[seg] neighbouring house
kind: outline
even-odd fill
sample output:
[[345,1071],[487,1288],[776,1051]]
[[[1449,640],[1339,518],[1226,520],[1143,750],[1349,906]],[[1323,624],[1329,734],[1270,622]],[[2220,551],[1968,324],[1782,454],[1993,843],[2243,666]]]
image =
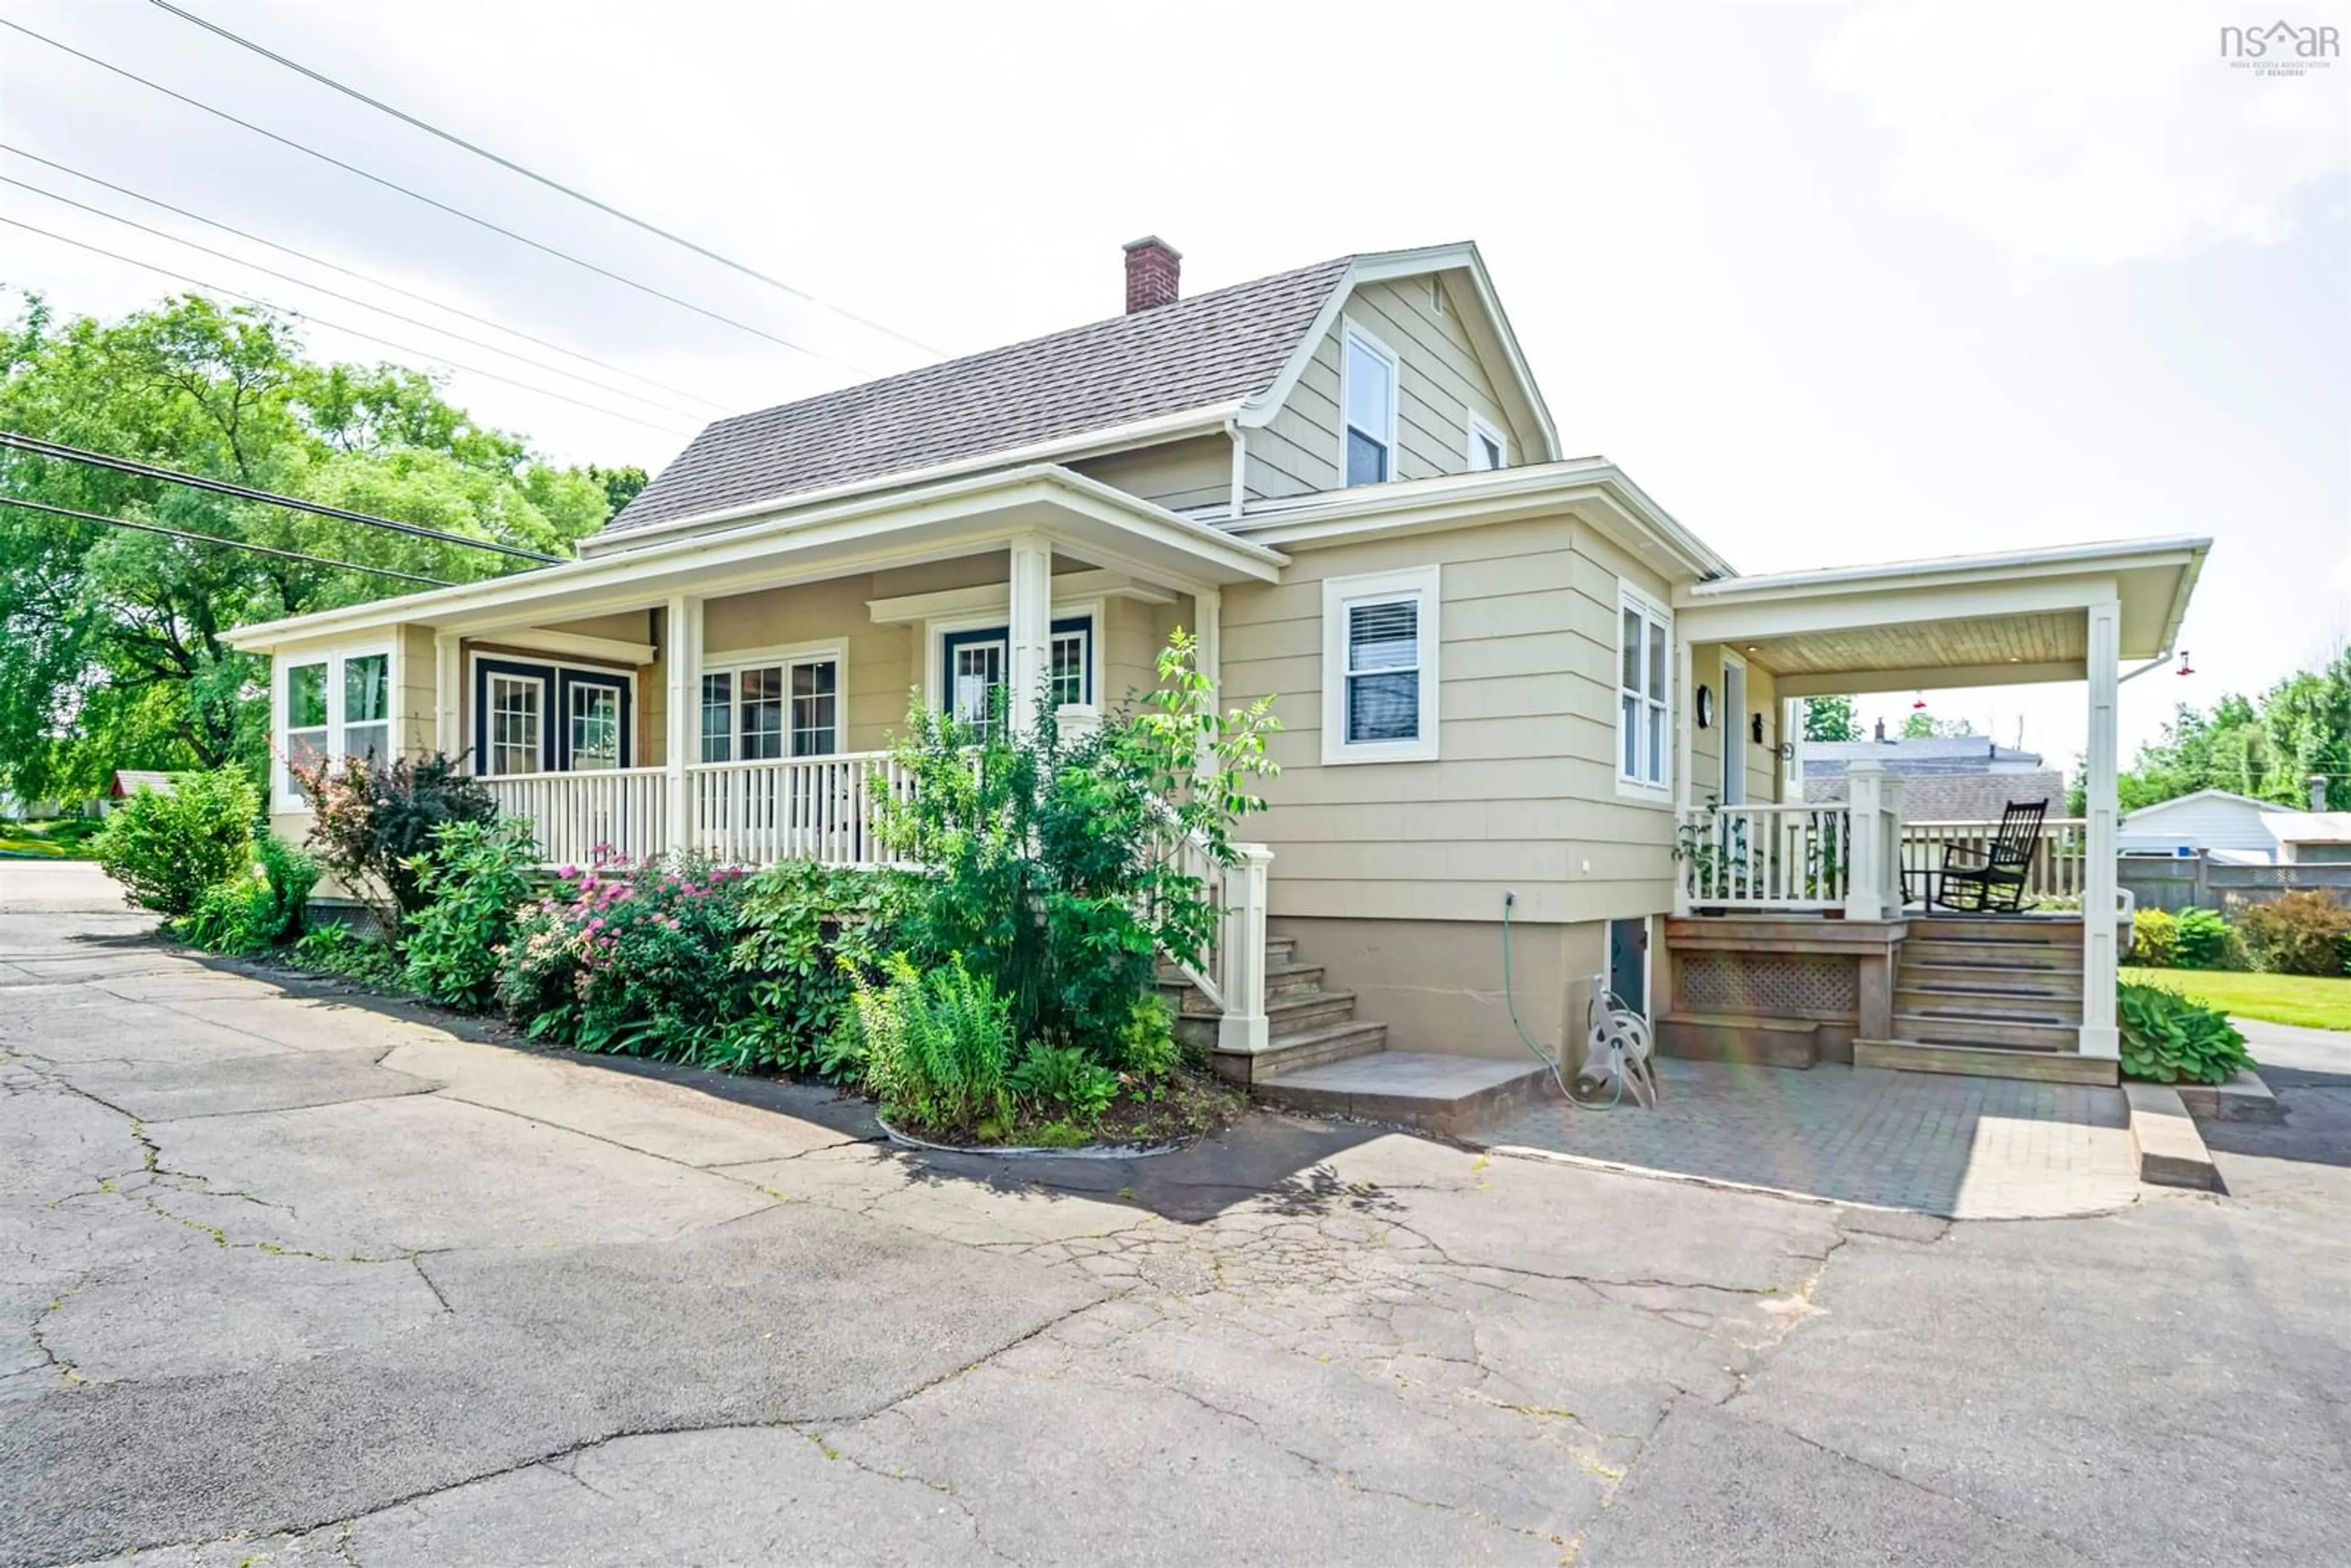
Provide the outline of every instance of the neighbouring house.
[[2063,816],[2065,795],[2063,773],[2045,767],[2041,754],[2000,746],[1985,737],[1911,737],[1853,742],[1797,742],[1796,759],[1802,782],[1802,799],[1809,802],[1843,802],[1850,797],[1846,771],[1855,761],[1873,761],[1905,780],[1905,821],[1973,823],[1998,819],[2007,803],[2043,803],[2053,816]]
[[2185,856],[2205,853],[2222,862],[2265,863],[2276,859],[2278,844],[2264,819],[2281,811],[2277,804],[2216,789],[2208,789],[2152,804],[2124,815],[2117,836],[2117,847],[2122,853]]
[[163,794],[174,794],[176,787],[172,774],[162,770],[118,769],[113,772],[103,809],[109,810],[132,798],[143,789]]
[[2351,811],[2271,811],[2263,815],[2262,821],[2278,846],[2277,861],[2284,864],[2351,864]]
[[[1261,1085],[1379,1048],[1525,1061],[1502,989],[1506,900],[1519,1013],[1540,1039],[1580,1045],[1595,983],[1655,1016],[1667,1049],[2114,1078],[2116,693],[2121,663],[2169,651],[2210,541],[2164,538],[1744,577],[1617,466],[1562,441],[1477,247],[1461,244],[1343,257],[1186,297],[1176,251],[1154,238],[1128,246],[1123,315],[711,424],[569,563],[240,629],[231,641],[274,657],[272,730],[280,757],[462,752],[507,811],[530,817],[549,861],[693,848],[731,862],[873,860],[871,793],[909,698],[977,716],[997,688],[1095,711],[1153,682],[1152,656],[1175,627],[1190,629],[1226,705],[1273,693],[1281,722],[1256,844],[1225,876],[1225,933],[1195,978],[1220,1070]],[[2042,920],[2001,940],[1905,908],[1902,776],[1855,763],[1844,803],[1792,800],[1779,748],[1792,698],[2027,682],[2084,683],[2089,737],[2082,905],[2108,918]],[[2009,1006],[1966,976],[2022,943],[2046,974]],[[304,805],[280,762],[272,804],[278,831],[300,837]]]

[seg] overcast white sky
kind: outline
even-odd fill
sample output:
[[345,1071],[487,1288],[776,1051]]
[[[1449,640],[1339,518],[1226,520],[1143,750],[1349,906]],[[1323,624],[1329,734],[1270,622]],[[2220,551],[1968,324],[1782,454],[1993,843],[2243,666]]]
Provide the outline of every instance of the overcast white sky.
[[[924,342],[963,352],[1115,312],[1122,241],[1155,231],[1184,250],[1187,291],[1353,251],[1476,238],[1573,453],[1604,453],[1746,571],[2138,536],[2209,534],[2217,543],[2187,624],[2196,675],[2152,674],[2125,688],[2126,745],[2149,736],[2174,703],[2259,687],[2324,655],[2351,630],[2351,58],[2299,78],[2262,78],[2221,60],[2220,26],[2274,18],[2240,5],[1910,0],[1882,5],[937,5],[183,0],[223,26]],[[371,273],[740,410],[922,361],[921,352],[661,244],[400,125],[135,0],[0,0],[3,16],[497,222],[817,350],[808,357],[595,277],[1,30],[0,121],[6,143]],[[318,353],[475,364],[674,427],[645,428],[459,371],[451,395],[561,460],[664,464],[705,409],[650,409],[0,184],[0,214],[429,350],[401,354],[311,321]],[[0,284],[44,292],[62,310],[120,314],[175,286],[149,273],[0,226]],[[2070,763],[2082,740],[2079,685],[1936,697],[1934,706]],[[422,316],[447,319],[6,155],[5,174]],[[2285,19],[2351,31],[2351,0],[2289,0]],[[1898,722],[1907,694],[1865,704]]]

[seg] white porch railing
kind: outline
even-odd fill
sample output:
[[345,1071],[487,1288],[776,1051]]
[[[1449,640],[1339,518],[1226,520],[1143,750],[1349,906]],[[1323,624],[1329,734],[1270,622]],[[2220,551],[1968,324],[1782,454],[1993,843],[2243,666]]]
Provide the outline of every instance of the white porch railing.
[[550,865],[588,864],[601,858],[642,859],[664,852],[667,775],[659,768],[495,776],[482,779],[501,816],[529,819],[543,862]]
[[[2083,894],[2086,860],[2086,822],[2080,819],[2043,820],[2026,877],[2024,894],[2029,899],[2079,899]],[[1947,847],[1957,847],[1974,852],[1974,863],[1982,864],[2001,825],[1995,821],[1923,821],[1905,823],[1902,830],[1902,864],[1907,872],[1940,870]]]
[[690,847],[723,863],[755,867],[799,858],[830,864],[867,866],[900,863],[900,859],[882,845],[877,829],[876,787],[900,795],[912,786],[887,752],[867,752],[757,761],[692,765],[685,770],[690,799]]
[[1851,815],[1844,805],[1730,805],[1697,812],[1683,825],[1682,850],[1687,896],[1693,906],[1796,911],[1844,908],[1850,890],[1853,852]]

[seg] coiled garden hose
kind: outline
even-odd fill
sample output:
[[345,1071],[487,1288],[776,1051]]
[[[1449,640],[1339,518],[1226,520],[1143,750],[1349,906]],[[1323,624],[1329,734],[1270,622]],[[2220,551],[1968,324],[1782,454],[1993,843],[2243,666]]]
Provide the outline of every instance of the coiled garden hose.
[[[1502,919],[1502,957],[1506,1003],[1512,1024],[1523,1044],[1545,1065],[1564,1099],[1580,1109],[1597,1112],[1614,1109],[1622,1101],[1625,1086],[1623,1072],[1612,1073],[1613,1095],[1605,1103],[1587,1102],[1576,1096],[1562,1071],[1560,1061],[1535,1042],[1527,1031],[1516,1009],[1512,965],[1511,913],[1515,900],[1515,891],[1505,891]],[[1601,983],[1595,983],[1593,998],[1587,1002],[1587,1034],[1597,1020],[1593,1009],[1605,1005],[1613,997]]]

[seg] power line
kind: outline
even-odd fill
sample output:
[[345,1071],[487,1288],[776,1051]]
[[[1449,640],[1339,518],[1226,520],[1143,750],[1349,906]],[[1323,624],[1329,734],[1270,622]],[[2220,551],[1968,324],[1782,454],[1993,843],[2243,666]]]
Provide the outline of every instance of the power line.
[[0,431],[0,445],[51,459],[70,462],[340,520],[388,529],[443,543],[469,547],[542,564],[562,564],[562,558],[518,547],[267,491],[6,431]]
[[616,385],[401,312],[172,234],[168,231],[131,220],[6,175],[0,175],[0,184],[9,185],[234,264],[446,337],[604,392],[614,393],[663,412],[690,418],[697,417],[691,412]]
[[0,142],[1,151],[270,249],[275,250],[567,356],[632,379],[729,415],[736,411],[699,394],[527,332],[404,287],[204,215],[10,144]]
[[311,554],[188,531],[6,496],[0,496],[0,507],[21,508],[88,522],[117,527],[193,543],[209,544],[246,550],[267,556],[399,580],[428,587],[454,586],[446,580],[386,568],[373,567]]
[[312,321],[319,325],[431,361],[434,361],[624,422],[673,434],[692,435],[693,432],[647,420],[464,362],[306,312],[292,311],[254,295],[202,280],[159,265],[143,261],[0,214],[0,223],[172,278],[209,292],[223,295]]
[[456,135],[287,57],[166,0],[150,0],[162,10],[428,134],[603,213],[835,315],[935,356],[943,356],[944,351],[725,256]]
[[868,368],[812,350],[769,331],[696,304],[476,215],[252,122],[47,37],[2,16],[0,25],[92,65],[310,157],[466,222],[683,308],[756,336],[808,357],[825,361],[865,375],[876,373]]

